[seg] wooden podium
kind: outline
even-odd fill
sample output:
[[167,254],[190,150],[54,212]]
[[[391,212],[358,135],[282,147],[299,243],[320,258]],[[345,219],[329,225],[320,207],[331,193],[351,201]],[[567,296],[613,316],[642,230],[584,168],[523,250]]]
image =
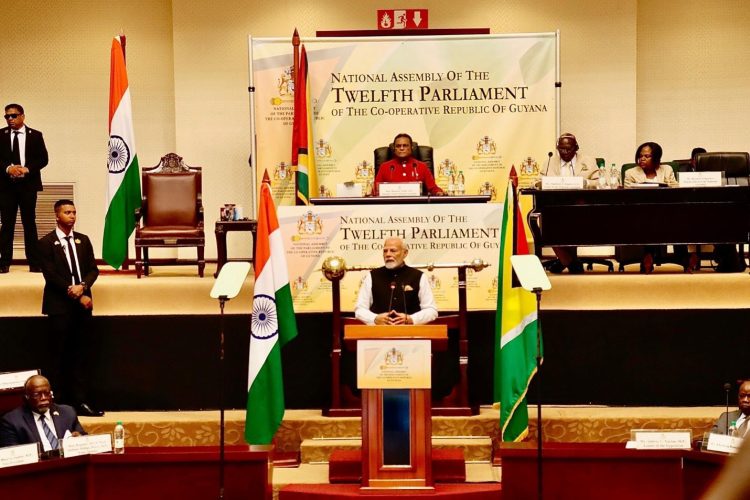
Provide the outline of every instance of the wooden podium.
[[[431,457],[431,394],[428,362],[424,373],[419,374],[426,380],[426,388],[405,387],[409,383],[403,383],[393,378],[384,377],[382,382],[390,388],[362,388],[362,452],[363,468],[361,489],[366,490],[399,489],[420,490],[434,490]],[[447,325],[431,325],[392,326],[346,325],[344,336],[346,344],[367,340],[391,342],[429,341],[431,351],[445,349],[447,344]],[[407,357],[394,347],[388,350],[386,355],[382,357],[383,366],[397,367]],[[407,366],[402,371],[412,373],[411,367]],[[358,366],[358,379],[363,367]],[[372,363],[380,362],[380,357]],[[425,387],[423,381],[419,387]]]

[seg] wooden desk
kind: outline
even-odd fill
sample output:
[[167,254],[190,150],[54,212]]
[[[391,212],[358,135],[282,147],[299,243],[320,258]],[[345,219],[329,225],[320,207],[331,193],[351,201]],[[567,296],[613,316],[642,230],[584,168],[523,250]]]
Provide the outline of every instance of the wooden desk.
[[491,199],[491,195],[455,195],[453,196],[427,196],[405,197],[341,197],[311,198],[310,202],[314,205],[326,206],[331,205],[394,204],[444,204],[467,203],[488,203]]
[[[579,500],[597,500],[603,498],[610,500],[642,499],[677,500],[699,498],[716,476],[727,457],[722,455],[685,450],[628,450],[623,443],[543,443],[543,490],[546,498],[569,498]],[[535,499],[537,494],[536,479],[536,442],[520,443],[503,443],[501,450],[503,476],[502,487],[504,496],[515,499]]]
[[[127,448],[124,455],[103,454],[50,460],[33,464],[0,469],[0,490],[3,498],[26,498],[43,492],[44,500],[120,500],[166,498],[178,498],[182,500],[201,500],[218,497],[219,479],[218,446],[206,447],[173,447]],[[225,452],[225,499],[270,499],[272,494],[268,453],[264,451],[249,451],[247,446],[229,446]]]
[[745,186],[727,186],[714,188],[634,188],[611,190],[546,190],[524,189],[520,193],[533,196],[534,207],[529,214],[529,222],[538,256],[543,246],[590,246],[617,245],[747,243],[750,232],[750,188]]
[[[227,261],[234,260],[253,262],[256,248],[257,220],[222,221],[215,221],[215,233],[217,248],[217,269],[213,277],[218,276],[220,270]],[[226,237],[226,233],[231,231],[240,231],[251,232],[253,241],[252,254],[251,258],[227,259]]]

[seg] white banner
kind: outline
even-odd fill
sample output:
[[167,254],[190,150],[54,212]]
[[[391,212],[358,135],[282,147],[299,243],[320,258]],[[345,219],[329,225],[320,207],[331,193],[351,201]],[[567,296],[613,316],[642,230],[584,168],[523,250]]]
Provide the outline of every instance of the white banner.
[[[467,300],[469,310],[492,310],[496,309],[500,229],[502,204],[485,204],[348,205],[344,206],[282,206],[278,208],[278,216],[286,253],[289,277],[296,312],[331,312],[331,283],[321,273],[322,262],[329,256],[342,257],[348,266],[383,266],[382,245],[387,237],[401,237],[410,248],[406,261],[410,265],[436,263],[467,263],[475,259],[482,259],[491,266],[479,272],[467,270]],[[458,310],[458,286],[456,269],[426,270],[439,310]],[[360,285],[366,271],[348,272],[341,281],[341,306],[343,311],[353,311]]]
[[[374,175],[373,149],[388,145],[397,133],[409,133],[417,144],[433,146],[436,182],[445,190],[452,179],[464,178],[464,194],[503,194],[512,164],[521,175],[532,176],[538,172],[555,142],[558,127],[556,82],[557,66],[557,37],[555,33],[535,34],[419,37],[327,38],[303,40],[309,60],[310,92],[314,109],[313,134],[320,196],[335,196],[336,186],[349,180],[361,184],[366,193]],[[290,168],[294,89],[292,80],[293,50],[290,38],[249,38],[254,135],[257,143],[254,158],[258,180],[268,170],[276,204],[293,204],[295,182]]]

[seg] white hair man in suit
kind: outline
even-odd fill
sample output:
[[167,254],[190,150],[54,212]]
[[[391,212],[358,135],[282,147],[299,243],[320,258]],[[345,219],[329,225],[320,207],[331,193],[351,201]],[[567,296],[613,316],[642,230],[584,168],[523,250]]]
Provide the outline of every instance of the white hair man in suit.
[[70,436],[77,436],[86,434],[79,421],[76,412],[71,406],[54,404],[52,389],[49,382],[44,376],[35,375],[26,380],[24,387],[24,395],[25,401],[23,405],[5,414],[0,421],[0,447],[11,446],[33,443],[39,443],[44,453],[60,449],[60,440]]

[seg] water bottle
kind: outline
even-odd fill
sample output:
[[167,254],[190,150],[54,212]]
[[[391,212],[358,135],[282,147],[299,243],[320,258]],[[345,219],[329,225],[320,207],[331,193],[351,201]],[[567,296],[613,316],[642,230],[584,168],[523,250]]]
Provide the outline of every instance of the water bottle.
[[464,176],[461,170],[458,174],[457,184],[456,188],[457,194],[461,195],[465,194],[465,183]]
[[606,168],[602,166],[603,167],[599,167],[598,189],[607,189],[608,187],[608,182],[607,180],[608,176],[606,170]]
[[114,429],[113,437],[114,439],[114,443],[113,452],[116,454],[123,454],[125,445],[125,433],[124,428],[121,421],[118,421]]
[[609,173],[609,187],[612,189],[618,189],[620,182],[620,172],[615,163],[612,163]]
[[455,187],[456,183],[455,176],[452,172],[449,177],[448,185],[447,187],[448,195],[454,195],[455,193]]
[[730,436],[734,437],[736,433],[736,420],[732,420],[730,423],[730,424],[727,435]]

